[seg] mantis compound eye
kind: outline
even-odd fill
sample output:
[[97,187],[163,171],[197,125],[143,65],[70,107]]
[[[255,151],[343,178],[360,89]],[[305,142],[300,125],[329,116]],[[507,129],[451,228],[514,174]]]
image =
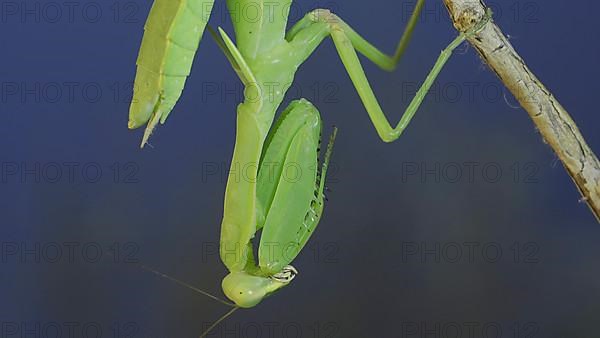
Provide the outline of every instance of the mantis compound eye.
[[232,272],[223,279],[222,286],[225,295],[238,306],[244,308],[250,308],[256,306],[267,296],[289,284],[296,276],[298,272],[293,266],[286,266],[280,273],[267,277],[252,275],[246,272]]
[[266,297],[268,288],[271,281],[269,278],[251,275],[245,272],[232,272],[222,280],[222,287],[225,295],[238,306],[244,308],[250,308],[256,306]]

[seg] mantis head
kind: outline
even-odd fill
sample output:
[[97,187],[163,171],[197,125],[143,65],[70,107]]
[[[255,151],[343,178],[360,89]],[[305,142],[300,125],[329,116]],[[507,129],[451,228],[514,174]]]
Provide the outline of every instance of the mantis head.
[[232,272],[223,279],[222,286],[225,295],[238,306],[242,308],[250,308],[256,306],[265,298],[271,294],[286,286],[295,278],[298,273],[294,267],[290,266],[286,266],[281,272],[275,275],[266,277],[253,275],[244,271],[238,272]]

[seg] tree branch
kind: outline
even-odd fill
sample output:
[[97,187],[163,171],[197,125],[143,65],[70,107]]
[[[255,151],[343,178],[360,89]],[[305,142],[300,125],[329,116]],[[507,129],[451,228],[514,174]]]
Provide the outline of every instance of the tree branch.
[[[587,144],[574,121],[553,95],[538,79],[527,66],[525,62],[517,53],[506,37],[495,23],[491,20],[474,34],[468,34],[468,41],[479,53],[483,60],[497,75],[528,113],[545,140],[552,148],[561,161],[583,196],[582,200],[586,202],[600,223],[600,161]],[[460,32],[465,33],[471,30],[485,18],[487,8],[482,0],[443,0],[449,12],[455,28]]]

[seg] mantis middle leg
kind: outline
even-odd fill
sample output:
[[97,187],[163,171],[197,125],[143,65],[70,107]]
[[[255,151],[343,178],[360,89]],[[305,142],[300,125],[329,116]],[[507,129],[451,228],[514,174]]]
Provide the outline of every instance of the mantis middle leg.
[[[368,113],[370,118],[380,137],[385,142],[392,142],[399,138],[416,113],[434,82],[456,48],[467,38],[463,32],[451,42],[442,52],[400,120],[396,126],[392,127],[384,113],[373,91],[358,57],[357,51],[385,70],[392,70],[402,54],[402,39],[397,52],[393,57],[388,56],[381,52],[357,33],[339,17],[327,10],[315,10],[309,14],[290,30],[288,37],[292,44],[309,45],[307,49],[314,50],[323,40],[325,36],[331,36],[341,59]],[[409,37],[412,29],[410,23],[407,32]]]

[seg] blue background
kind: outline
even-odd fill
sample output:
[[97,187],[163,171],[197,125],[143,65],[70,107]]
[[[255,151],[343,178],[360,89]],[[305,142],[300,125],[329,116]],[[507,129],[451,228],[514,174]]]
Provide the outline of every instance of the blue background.
[[[325,125],[340,127],[330,178],[330,200],[318,231],[295,263],[301,274],[292,285],[252,310],[237,313],[211,337],[298,337],[341,337],[417,337],[429,329],[443,337],[468,337],[468,327],[474,326],[475,337],[495,337],[494,328],[501,327],[503,337],[596,337],[600,298],[599,246],[600,228],[552,151],[543,141],[526,114],[469,46],[459,48],[405,134],[393,145],[380,142],[329,40],[300,69],[290,99],[303,95],[321,110]],[[182,98],[165,126],[160,127],[145,150],[138,149],[141,133],[126,130],[135,62],[150,1],[80,1],[70,13],[65,2],[1,1],[0,78],[2,85],[0,136],[0,203],[2,254],[0,273],[0,320],[4,323],[46,328],[77,322],[79,336],[94,323],[102,328],[102,337],[194,337],[228,309],[216,302],[141,269],[135,260],[220,296],[220,282],[226,272],[214,250],[218,239],[226,175],[213,172],[216,167],[227,168],[234,142],[235,109],[242,91],[235,74],[211,39],[203,40]],[[495,2],[496,20],[527,63],[569,111],[593,150],[600,151],[597,106],[600,47],[597,43],[599,5],[592,1],[521,1]],[[365,61],[365,68],[388,117],[395,122],[439,53],[455,35],[442,1],[429,1],[408,51],[395,73],[385,73]],[[310,2],[298,0],[291,20],[316,7],[330,7],[377,46],[391,52],[400,36],[413,2],[375,1]],[[222,2],[210,22],[233,31]],[[67,242],[76,248],[71,258],[66,253]],[[474,245],[473,257],[468,256],[468,245]],[[476,166],[470,180],[468,164]]]

